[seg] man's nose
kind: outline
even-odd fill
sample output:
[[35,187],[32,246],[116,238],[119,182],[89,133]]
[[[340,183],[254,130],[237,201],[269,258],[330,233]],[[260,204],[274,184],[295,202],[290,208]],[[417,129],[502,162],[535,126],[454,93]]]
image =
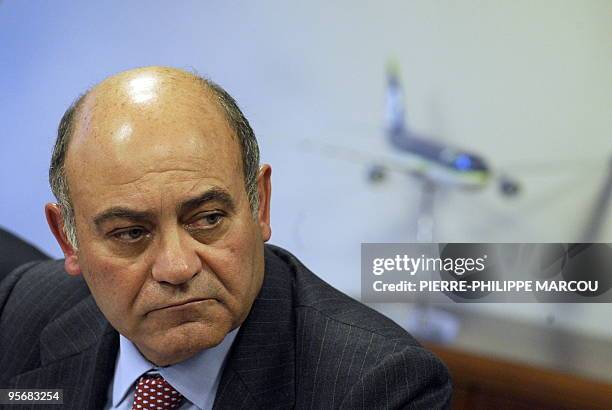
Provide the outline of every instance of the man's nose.
[[191,237],[185,232],[177,229],[172,232],[166,232],[159,237],[160,243],[152,269],[152,275],[155,280],[159,282],[167,282],[175,285],[179,285],[188,281],[197,274],[202,271],[202,266],[201,261],[191,243]]

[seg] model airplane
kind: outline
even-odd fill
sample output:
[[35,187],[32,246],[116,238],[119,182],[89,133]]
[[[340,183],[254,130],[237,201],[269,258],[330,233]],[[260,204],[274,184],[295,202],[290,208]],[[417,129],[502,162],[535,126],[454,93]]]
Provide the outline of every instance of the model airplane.
[[385,136],[389,142],[390,151],[384,152],[365,152],[352,147],[307,141],[303,141],[302,148],[316,150],[326,155],[345,159],[352,162],[360,162],[368,165],[367,177],[370,182],[378,183],[384,180],[390,172],[412,175],[433,186],[442,186],[467,190],[476,190],[484,188],[492,180],[496,181],[502,194],[512,196],[519,192],[519,184],[502,173],[494,172],[483,157],[473,152],[461,149],[422,135],[418,135],[406,125],[403,92],[397,65],[389,64],[387,73]]
[[478,188],[485,185],[490,175],[489,168],[484,159],[478,155],[415,135],[406,127],[403,94],[398,71],[396,67],[390,65],[387,75],[387,87],[386,104],[387,118],[386,131],[392,147],[406,156],[407,163],[411,170],[435,182],[450,184],[472,188]]
[[[387,73],[386,114],[386,134],[395,154],[393,159],[386,159],[371,167],[368,174],[370,181],[377,182],[385,178],[387,170],[403,171],[407,173],[416,175],[432,183],[466,189],[480,189],[487,185],[493,174],[485,159],[480,155],[439,142],[432,139],[417,135],[406,126],[403,92],[399,76],[399,71],[396,65],[389,65]],[[503,176],[498,176],[502,192],[508,195],[517,194],[519,185]]]

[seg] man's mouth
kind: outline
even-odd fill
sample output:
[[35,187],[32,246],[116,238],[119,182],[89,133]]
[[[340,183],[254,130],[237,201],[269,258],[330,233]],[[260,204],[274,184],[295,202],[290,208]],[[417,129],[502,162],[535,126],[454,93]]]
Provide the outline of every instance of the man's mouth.
[[186,308],[199,303],[209,301],[214,299],[208,298],[192,298],[180,301],[169,304],[153,309],[149,313],[161,310],[177,310],[182,308]]

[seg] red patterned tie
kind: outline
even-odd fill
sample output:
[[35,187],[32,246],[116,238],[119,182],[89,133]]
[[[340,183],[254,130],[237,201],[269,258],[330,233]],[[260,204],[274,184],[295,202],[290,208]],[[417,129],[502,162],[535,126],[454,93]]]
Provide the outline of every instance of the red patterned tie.
[[136,388],[132,410],[160,410],[175,409],[179,407],[184,397],[176,390],[159,374],[144,374],[138,381]]

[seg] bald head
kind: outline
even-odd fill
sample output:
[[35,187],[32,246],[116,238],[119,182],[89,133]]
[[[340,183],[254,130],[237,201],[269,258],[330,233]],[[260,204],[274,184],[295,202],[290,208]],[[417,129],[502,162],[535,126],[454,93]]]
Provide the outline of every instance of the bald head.
[[[104,175],[106,168],[141,160],[138,155],[148,156],[155,153],[172,158],[174,149],[179,149],[188,140],[200,137],[181,133],[180,129],[201,129],[204,134],[212,132],[233,136],[233,141],[219,148],[229,150],[234,146],[238,153],[236,166],[242,168],[246,190],[253,213],[257,211],[257,191],[256,180],[259,163],[259,151],[253,131],[232,97],[219,86],[211,81],[186,71],[165,67],[144,67],[123,72],[106,79],[81,96],[66,112],[61,120],[50,168],[50,184],[64,215],[64,228],[71,243],[77,244],[73,204],[71,194],[73,179],[84,173],[84,167],[95,171],[93,175]],[[205,142],[193,140],[196,145]],[[169,131],[160,134],[157,130]]]
[[[87,92],[77,103],[72,123],[72,139],[86,139],[92,137],[113,139],[115,143],[119,143],[117,136],[108,134],[119,123],[130,122],[132,118],[147,118],[153,121],[165,118],[170,118],[187,113],[197,115],[207,111],[221,111],[221,107],[217,104],[208,84],[192,74],[181,70],[162,67],[146,67],[123,72],[106,79]],[[100,140],[97,142],[103,144],[110,141]],[[105,130],[98,129],[101,125],[106,126]]]

